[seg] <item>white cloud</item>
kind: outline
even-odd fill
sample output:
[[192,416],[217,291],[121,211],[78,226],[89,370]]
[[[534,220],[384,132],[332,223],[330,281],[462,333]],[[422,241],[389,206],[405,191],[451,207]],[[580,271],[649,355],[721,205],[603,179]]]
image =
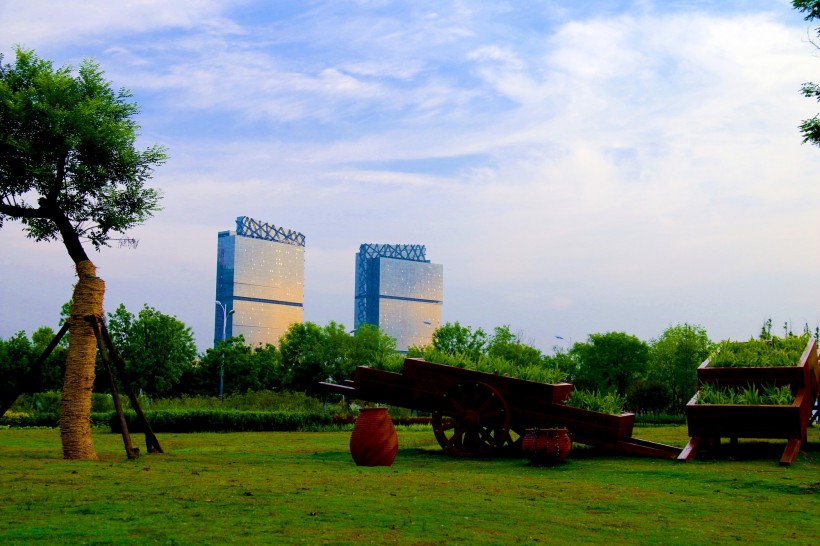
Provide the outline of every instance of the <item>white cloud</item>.
[[[133,4],[65,15],[69,31],[48,34],[57,22],[47,18],[36,30],[27,4],[15,2],[22,36],[77,47],[81,36],[98,36],[100,60],[111,79],[135,89],[147,115],[142,124],[171,149],[171,161],[157,172],[155,183],[166,190],[165,211],[143,228],[143,246],[128,258],[102,258],[111,274],[109,287],[124,278],[141,286],[147,303],[185,306],[203,345],[210,336],[214,236],[243,213],[307,233],[312,319],[350,321],[344,294],[352,295],[352,255],[361,242],[418,242],[427,244],[429,258],[445,263],[446,319],[488,326],[509,322],[551,345],[550,328],[578,340],[596,329],[620,329],[651,338],[670,322],[701,322],[717,337],[742,337],[766,315],[813,313],[795,293],[815,302],[820,294],[806,272],[818,271],[820,236],[813,213],[820,191],[815,181],[820,151],[801,145],[797,124],[817,108],[796,91],[818,68],[798,17],[789,26],[770,13],[737,13],[703,3],[700,11],[653,10],[651,3],[611,15],[574,17],[572,3],[545,3],[526,13],[496,4],[315,3],[280,14],[259,3],[259,16],[249,22],[230,6],[217,3]],[[185,252],[175,252],[170,233],[185,237]],[[24,267],[32,255],[27,249],[16,284],[32,274]],[[10,24],[0,22],[0,34],[13,35]],[[177,269],[197,281],[181,282]],[[170,287],[184,293],[184,305]]]

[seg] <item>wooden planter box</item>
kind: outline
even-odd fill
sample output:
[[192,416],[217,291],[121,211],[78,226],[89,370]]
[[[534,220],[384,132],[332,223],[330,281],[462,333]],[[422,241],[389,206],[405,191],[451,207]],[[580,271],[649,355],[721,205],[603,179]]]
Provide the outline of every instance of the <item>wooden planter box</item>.
[[795,398],[791,405],[697,404],[700,390],[686,406],[688,429],[691,440],[680,456],[679,460],[689,460],[695,456],[701,443],[719,443],[720,438],[752,438],[785,439],[788,443],[780,462],[784,465],[790,465],[797,456],[801,444],[805,439],[813,405],[818,392],[818,357],[816,340],[812,339],[807,345],[797,366],[781,367],[754,367],[710,368],[708,359],[698,369],[698,387],[704,384],[717,384],[723,387],[740,387],[770,385],[790,385]]

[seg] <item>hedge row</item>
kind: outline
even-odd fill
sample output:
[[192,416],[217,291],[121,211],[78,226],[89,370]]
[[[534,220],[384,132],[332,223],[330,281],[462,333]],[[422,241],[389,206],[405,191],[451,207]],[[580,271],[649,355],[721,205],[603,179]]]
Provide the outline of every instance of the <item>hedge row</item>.
[[635,422],[638,425],[686,425],[686,415],[652,414],[644,414],[642,415],[636,415]]
[[[321,428],[332,423],[332,416],[327,412],[320,413],[296,411],[251,411],[198,409],[200,410],[161,410],[144,412],[154,432],[242,432],[265,431],[295,431]],[[141,432],[142,430],[133,411],[126,411],[126,421],[130,432]],[[115,412],[108,417],[112,432],[120,432],[119,421]]]
[[[42,427],[55,428],[59,426],[59,412],[19,413],[8,412],[0,418],[0,426],[21,427]],[[113,412],[91,412],[91,422],[93,427],[104,427],[108,426]]]
[[[332,424],[332,417],[328,412],[317,413],[294,411],[260,411],[214,410],[162,410],[144,412],[154,432],[227,432],[316,430]],[[59,414],[54,412],[40,413],[8,413],[0,419],[0,426],[23,427],[48,427],[53,428],[59,426]],[[93,412],[91,415],[92,427],[109,427],[112,432],[120,433],[120,425],[116,412]],[[126,421],[130,432],[143,432],[133,411],[125,411]]]

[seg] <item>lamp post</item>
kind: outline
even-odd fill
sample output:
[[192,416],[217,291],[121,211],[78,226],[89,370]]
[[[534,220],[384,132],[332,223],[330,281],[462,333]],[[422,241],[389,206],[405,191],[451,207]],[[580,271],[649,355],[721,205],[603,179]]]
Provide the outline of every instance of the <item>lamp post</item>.
[[[226,340],[226,332],[227,316],[235,313],[235,310],[233,309],[228,312],[226,306],[218,300],[214,302],[222,309],[223,313],[222,336],[222,341]],[[224,373],[224,347],[223,352],[221,360],[220,371],[220,378],[219,391],[220,401],[223,397]]]

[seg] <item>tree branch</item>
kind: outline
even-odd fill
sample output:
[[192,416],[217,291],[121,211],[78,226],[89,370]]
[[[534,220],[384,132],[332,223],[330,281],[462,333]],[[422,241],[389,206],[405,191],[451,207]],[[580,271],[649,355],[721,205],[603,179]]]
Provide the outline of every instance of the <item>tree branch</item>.
[[0,203],[0,213],[8,216],[13,219],[30,218],[49,218],[43,210],[29,207],[25,207],[17,205],[12,205],[5,203]]

